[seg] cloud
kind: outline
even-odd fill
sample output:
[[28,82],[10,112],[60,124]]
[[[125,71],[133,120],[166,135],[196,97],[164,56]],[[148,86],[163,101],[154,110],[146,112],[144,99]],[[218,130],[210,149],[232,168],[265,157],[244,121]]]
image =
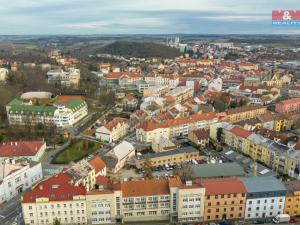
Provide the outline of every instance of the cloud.
[[129,0],[25,0],[10,0],[0,6],[0,12],[1,16],[0,27],[2,34],[102,34],[159,33],[176,33],[223,34],[244,33],[254,34],[257,33],[266,33],[295,32],[295,27],[288,28],[284,27],[272,27],[271,22],[271,11],[276,9],[298,9],[299,5],[299,0],[253,0],[249,1],[231,0]]

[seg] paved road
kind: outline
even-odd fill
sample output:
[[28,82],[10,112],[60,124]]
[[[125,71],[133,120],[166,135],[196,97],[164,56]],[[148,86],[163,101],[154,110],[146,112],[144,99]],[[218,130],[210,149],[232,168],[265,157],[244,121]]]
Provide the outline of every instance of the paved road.
[[52,158],[59,152],[65,148],[71,143],[68,142],[64,144],[63,145],[51,150],[47,151],[43,158],[42,158],[41,162],[42,164],[43,174],[45,178],[50,177],[58,173],[63,169],[64,165],[51,164]]
[[10,201],[5,203],[1,206],[0,213],[0,224],[3,225],[24,225],[24,222],[22,217],[21,206],[19,199],[19,197],[17,197],[10,200]]

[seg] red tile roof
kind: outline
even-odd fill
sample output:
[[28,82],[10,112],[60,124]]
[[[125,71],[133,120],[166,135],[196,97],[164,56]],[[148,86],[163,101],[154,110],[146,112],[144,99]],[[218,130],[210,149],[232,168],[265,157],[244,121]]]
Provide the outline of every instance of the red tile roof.
[[154,122],[150,120],[137,127],[142,129],[145,131],[149,131],[154,130],[160,128],[165,128],[177,126],[184,124],[191,123],[198,121],[207,121],[212,120],[219,117],[218,116],[217,113],[213,112],[208,112],[210,113],[195,114],[191,116],[178,118],[176,119],[166,120],[163,122],[159,124],[155,124]]
[[19,141],[15,142],[12,142],[4,143],[0,145],[0,157],[8,157],[27,156],[35,156],[40,149],[45,143],[46,142],[38,141]]
[[63,96],[57,96],[56,101],[56,103],[61,104],[65,104],[73,100],[78,99],[84,99],[84,97],[82,96],[75,96],[69,95],[71,96],[65,95],[61,95]]
[[159,195],[167,195],[170,193],[168,180],[162,179],[158,180],[149,180],[129,181],[125,182],[121,184],[121,189],[123,193],[123,197],[140,196]]
[[47,180],[43,181],[36,186],[32,191],[28,192],[22,196],[22,202],[24,203],[35,202],[37,198],[49,198],[49,201],[68,201],[73,200],[73,197],[79,195],[85,195],[86,191],[85,187],[81,186],[74,186],[70,184],[71,180],[71,178],[66,175],[67,174],[61,173]]
[[106,166],[102,159],[98,156],[96,156],[96,157],[89,161],[89,164],[93,167],[95,168],[95,172],[96,174],[106,167]]
[[120,125],[127,123],[127,120],[123,118],[119,117],[114,118],[112,121],[111,121],[105,125],[104,125],[108,130],[112,131],[114,127],[115,127],[119,124],[122,124]]
[[248,138],[249,135],[250,137],[251,133],[250,131],[249,133],[249,131],[237,126],[233,127],[230,131],[232,133],[236,135],[237,136],[244,138]]
[[212,195],[227,194],[242,193],[246,193],[246,189],[242,182],[242,181],[239,180],[235,178],[225,178],[223,179],[207,179],[201,182],[202,186],[206,188],[206,195]]

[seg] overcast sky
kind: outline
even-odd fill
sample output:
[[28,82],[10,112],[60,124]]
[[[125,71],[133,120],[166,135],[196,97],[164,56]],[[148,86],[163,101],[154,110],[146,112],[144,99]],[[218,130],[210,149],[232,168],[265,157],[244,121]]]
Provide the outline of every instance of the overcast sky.
[[271,19],[271,10],[300,9],[300,0],[0,0],[0,34],[154,34],[177,33],[216,34],[300,34],[300,26],[296,27],[284,27],[272,26]]

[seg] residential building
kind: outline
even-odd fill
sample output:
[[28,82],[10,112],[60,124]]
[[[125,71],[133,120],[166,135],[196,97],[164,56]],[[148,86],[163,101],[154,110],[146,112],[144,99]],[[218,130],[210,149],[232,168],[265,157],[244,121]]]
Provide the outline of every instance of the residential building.
[[123,86],[134,85],[136,86],[139,81],[143,80],[143,76],[139,73],[130,73],[116,72],[112,72],[105,75],[107,76],[103,77],[105,78],[106,82],[107,85],[112,86],[116,85]]
[[88,161],[88,162],[95,170],[95,177],[102,176],[106,176],[106,166],[102,159],[98,156],[95,156],[94,158]]
[[267,108],[264,106],[248,105],[250,106],[245,106],[232,109],[230,109],[227,111],[227,115],[225,120],[232,123],[250,119],[262,114],[264,114],[267,112]]
[[46,149],[46,142],[42,141],[16,141],[14,142],[10,142],[2,143],[0,146],[0,160],[11,159],[17,160],[20,159],[26,159],[30,161],[39,161],[44,154]]
[[197,146],[201,147],[199,148],[204,148],[208,146],[209,142],[209,131],[206,129],[197,129],[199,130],[195,130],[189,131],[188,135],[188,139],[194,144]]
[[8,72],[9,72],[8,69],[4,68],[0,68],[0,82],[5,82],[7,78]]
[[128,159],[129,159],[135,155],[135,147],[130,143],[126,141],[122,141],[121,143],[117,145],[110,151],[104,156],[102,158],[107,167],[107,172],[112,173],[116,173],[125,166],[126,163]]
[[174,98],[176,102],[183,102],[193,97],[194,93],[194,89],[190,87],[180,86],[172,90],[167,93],[166,96],[170,96]]
[[96,130],[96,137],[99,139],[107,142],[110,143],[117,141],[128,133],[129,129],[129,124],[127,120],[123,118],[118,117],[114,118],[114,119],[103,126],[102,126]]
[[73,163],[70,167],[63,171],[64,174],[70,178],[70,183],[76,186],[81,186],[85,187],[87,191],[91,190],[95,188],[96,176],[96,168],[90,163],[84,159],[76,163]]
[[137,108],[138,104],[138,100],[130,94],[129,94],[125,96],[122,101],[123,108],[127,110],[135,110]]
[[140,92],[138,93],[142,93],[143,94],[145,90],[147,90],[150,86],[148,83],[143,80],[139,80],[141,81],[136,82],[137,90]]
[[81,186],[75,186],[71,184],[71,179],[66,174],[61,173],[47,180],[43,181],[36,186],[29,192],[28,192],[21,197],[22,211],[23,216],[25,224],[29,224],[38,225],[44,224],[48,225],[52,224],[57,220],[62,224],[87,224],[86,203],[86,191],[85,187]]
[[204,216],[205,194],[205,189],[199,182],[193,181],[188,181],[184,184],[177,178],[169,180],[170,192],[170,206],[171,204],[170,211],[171,221],[176,221],[179,223],[193,223],[201,221],[204,221]]
[[246,178],[242,180],[245,187],[247,191],[247,196],[245,214],[245,219],[266,218],[275,216],[283,213],[284,209],[286,192],[286,188],[284,186],[281,181],[274,177],[254,177]]
[[92,190],[86,194],[86,205],[87,211],[86,209],[88,221],[87,219],[88,224],[116,224],[116,222],[118,218],[117,213],[121,213],[120,212],[120,210],[117,212],[117,205],[116,207],[117,202],[116,199],[121,197],[121,196],[117,193],[121,191],[116,191],[108,189],[95,189],[97,190]]
[[277,103],[276,103],[275,107],[275,111],[279,113],[288,113],[299,112],[300,110],[300,98],[291,98],[293,99],[284,100]]
[[179,77],[175,75],[167,74],[156,74],[152,73],[145,76],[145,81],[151,85],[152,86],[158,86],[167,85],[169,89],[173,89],[177,87],[179,84]]
[[240,219],[244,218],[245,210],[246,194],[246,190],[242,182],[235,178],[224,178],[222,179],[206,179],[201,182],[202,186],[205,188],[205,195],[206,195],[204,211],[204,221],[229,220]]
[[260,77],[246,77],[244,80],[243,85],[247,87],[259,87],[257,86],[261,85],[261,81]]
[[288,214],[291,216],[296,216],[300,215],[300,181],[298,180],[292,180],[284,182],[284,185],[287,190],[286,196],[284,209],[284,213]]
[[150,160],[151,164],[153,167],[162,166],[168,164],[179,164],[183,162],[198,159],[200,158],[199,150],[193,147],[189,146],[187,147],[183,147],[166,151],[147,154],[141,157],[138,157],[135,164],[137,168],[142,168],[146,160]]
[[166,120],[160,123],[155,123],[152,121],[148,121],[138,126],[136,130],[137,140],[147,143],[151,143],[158,136],[163,136],[171,138],[180,136],[184,135],[188,135],[188,131],[195,130],[205,128],[209,128],[210,125],[217,122],[219,119],[217,113],[211,112],[209,113],[195,114],[190,116],[177,118],[177,119]]
[[154,97],[160,97],[166,94],[169,90],[168,86],[166,85],[161,85],[159,86],[151,86],[148,88],[143,90],[143,97],[145,98],[153,96]]
[[223,83],[222,79],[220,78],[216,78],[218,79],[212,79],[208,84],[208,90],[210,90],[220,92],[222,91]]
[[70,68],[66,71],[60,70],[51,70],[47,72],[47,81],[50,83],[58,83],[64,86],[73,86],[77,87],[79,85],[80,77],[80,69]]
[[10,125],[14,126],[20,126],[29,125],[33,126],[39,124],[46,126],[55,126],[58,128],[65,128],[72,127],[76,123],[87,115],[88,111],[87,104],[83,98],[79,96],[58,96],[52,99],[52,94],[47,92],[28,92],[16,98],[6,105],[6,109],[8,120]]
[[42,168],[41,163],[29,163],[25,161],[6,160],[0,162],[0,204],[5,202],[28,190],[41,180],[43,179]]

